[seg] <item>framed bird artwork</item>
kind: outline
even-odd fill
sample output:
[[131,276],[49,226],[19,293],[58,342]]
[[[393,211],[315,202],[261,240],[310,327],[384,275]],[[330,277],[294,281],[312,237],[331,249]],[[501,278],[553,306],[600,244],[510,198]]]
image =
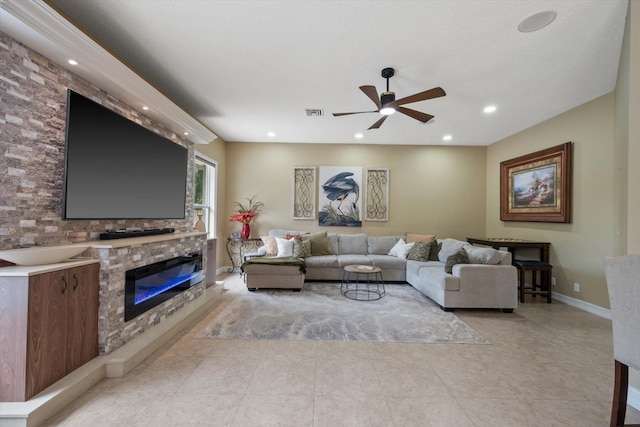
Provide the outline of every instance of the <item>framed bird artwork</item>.
[[362,167],[325,166],[320,167],[318,186],[319,208],[318,217],[320,226],[343,226],[362,227],[362,222],[361,214],[362,206],[362,199],[361,195],[362,181]]

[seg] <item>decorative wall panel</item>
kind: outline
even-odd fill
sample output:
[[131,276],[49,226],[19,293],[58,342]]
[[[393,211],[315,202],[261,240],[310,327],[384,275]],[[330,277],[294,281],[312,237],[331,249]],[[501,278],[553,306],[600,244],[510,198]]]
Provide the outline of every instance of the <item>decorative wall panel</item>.
[[293,194],[292,219],[311,220],[315,219],[316,205],[316,195],[315,191],[316,181],[316,167],[293,167]]
[[365,220],[370,221],[388,221],[389,205],[389,169],[381,168],[367,168],[365,176]]

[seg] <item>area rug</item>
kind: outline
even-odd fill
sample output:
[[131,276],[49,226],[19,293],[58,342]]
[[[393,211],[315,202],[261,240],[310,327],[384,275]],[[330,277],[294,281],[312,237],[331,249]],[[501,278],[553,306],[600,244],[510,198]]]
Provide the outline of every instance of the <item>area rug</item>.
[[355,301],[340,295],[340,284],[330,283],[306,283],[300,293],[283,290],[262,290],[235,295],[234,300],[221,310],[204,329],[196,333],[194,338],[296,340],[357,341],[441,343],[489,344],[487,340],[452,313],[443,311],[429,299],[409,285],[393,284],[386,286],[386,297],[376,301]]

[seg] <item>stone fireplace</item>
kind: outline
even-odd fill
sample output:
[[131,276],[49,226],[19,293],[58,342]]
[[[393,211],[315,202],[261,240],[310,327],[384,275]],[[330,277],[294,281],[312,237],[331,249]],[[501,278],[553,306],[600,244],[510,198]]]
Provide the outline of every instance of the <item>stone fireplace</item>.
[[125,300],[124,319],[126,323],[130,320],[203,281],[202,258],[202,253],[194,253],[158,262],[126,271],[125,278]]
[[[164,320],[194,300],[204,295],[206,289],[204,274],[201,268],[195,274],[179,292],[168,294],[168,298],[125,321],[125,300],[127,271],[145,268],[154,264],[176,259],[185,260],[195,253],[201,257],[196,262],[199,266],[206,265],[206,255],[207,239],[205,234],[198,232],[168,234],[122,239],[109,240],[95,244],[89,249],[89,255],[100,259],[100,300],[98,326],[98,342],[100,354],[110,353]],[[187,265],[195,266],[189,263],[193,260],[188,260]]]

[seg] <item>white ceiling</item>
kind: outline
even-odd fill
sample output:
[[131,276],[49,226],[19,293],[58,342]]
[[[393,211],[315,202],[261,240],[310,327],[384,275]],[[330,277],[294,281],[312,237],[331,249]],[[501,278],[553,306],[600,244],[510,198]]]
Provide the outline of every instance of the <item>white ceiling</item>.
[[[49,0],[49,4],[58,9],[169,98],[226,141],[318,143],[355,143],[354,133],[364,133],[361,143],[427,145],[445,144],[441,137],[450,133],[452,145],[487,145],[614,90],[628,2],[624,0],[580,0],[410,1],[390,0],[296,1],[262,0],[256,1],[164,0]],[[398,113],[388,118],[379,130],[365,130],[379,118],[378,113],[333,117],[330,113],[375,110],[374,104],[357,88],[363,84],[375,85],[380,93],[386,88],[379,71],[386,66],[397,70],[389,85],[399,98],[439,86],[447,92],[447,96],[405,106],[434,115],[434,122],[424,124]],[[545,10],[555,10],[558,16],[552,24],[536,32],[520,33],[516,27],[526,17]],[[307,117],[305,108],[323,108],[324,117]],[[489,116],[482,111],[487,104],[496,105],[497,111]]]

